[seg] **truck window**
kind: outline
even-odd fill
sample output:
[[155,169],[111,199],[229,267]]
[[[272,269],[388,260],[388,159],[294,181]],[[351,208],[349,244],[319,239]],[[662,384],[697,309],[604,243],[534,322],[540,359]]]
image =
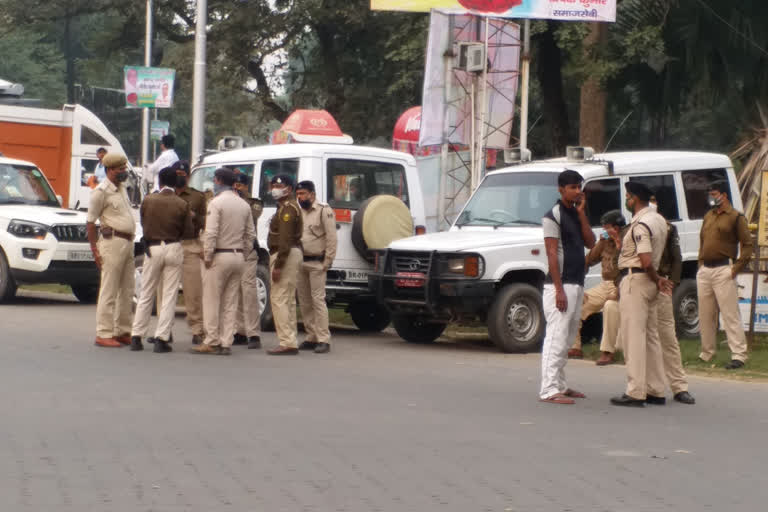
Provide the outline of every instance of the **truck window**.
[[217,166],[208,166],[195,169],[190,178],[188,185],[193,188],[201,192],[205,192],[213,189],[213,176]]
[[276,202],[272,197],[270,191],[271,180],[274,176],[282,174],[289,175],[296,181],[298,175],[299,165],[299,159],[284,159],[264,160],[261,165],[261,170],[259,184],[259,193],[258,197],[262,199],[265,207],[272,207],[276,206]]
[[601,226],[600,219],[606,212],[613,210],[621,210],[621,202],[622,198],[620,180],[617,178],[601,179],[588,182],[584,187],[584,193],[587,201],[586,208],[587,216],[592,227],[597,227]]
[[358,209],[365,200],[376,195],[392,195],[401,199],[404,203],[409,204],[408,189],[405,174],[405,170],[402,165],[383,162],[345,159],[329,159],[327,163],[328,203],[335,208]]
[[87,186],[93,188],[97,186],[99,182],[95,175],[95,168],[98,163],[98,159],[85,159],[84,157],[81,161],[81,186]]
[[682,171],[682,177],[688,213],[688,219],[693,220],[702,219],[709,210],[708,197],[708,188],[710,183],[721,180],[728,182],[727,173],[725,169],[711,169],[709,170]]
[[81,144],[85,144],[103,146],[108,148],[110,145],[102,136],[92,129],[85,126],[81,126]]
[[666,219],[670,221],[680,220],[674,176],[670,174],[665,175],[647,176],[636,176],[630,177],[630,181],[635,181],[646,185],[653,191],[656,197],[658,206],[658,212]]

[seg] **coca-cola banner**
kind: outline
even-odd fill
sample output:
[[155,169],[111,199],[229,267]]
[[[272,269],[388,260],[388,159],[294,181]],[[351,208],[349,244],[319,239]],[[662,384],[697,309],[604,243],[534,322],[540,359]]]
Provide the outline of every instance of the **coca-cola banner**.
[[428,12],[433,8],[451,14],[466,13],[498,17],[544,19],[580,21],[598,21],[613,22],[616,18],[616,0],[371,0],[371,9],[377,10]]

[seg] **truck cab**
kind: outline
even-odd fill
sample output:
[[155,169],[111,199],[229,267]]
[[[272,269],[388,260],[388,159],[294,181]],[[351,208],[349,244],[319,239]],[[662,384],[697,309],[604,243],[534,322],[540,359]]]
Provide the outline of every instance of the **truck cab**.
[[[675,316],[679,334],[694,337],[698,332],[698,311],[695,280],[701,223],[708,209],[708,184],[716,180],[728,180],[735,209],[742,209],[741,200],[732,164],[726,155],[690,152],[650,151],[603,154],[580,160],[562,158],[521,164],[488,173],[448,231],[398,240],[379,253],[375,270],[371,274],[371,288],[380,303],[390,311],[395,328],[401,337],[410,342],[431,342],[438,338],[449,322],[484,322],[494,343],[505,352],[531,351],[538,347],[543,339],[545,324],[541,301],[543,285],[548,269],[540,220],[559,198],[556,176],[565,169],[574,169],[583,175],[588,217],[596,234],[601,231],[600,218],[607,211],[620,209],[628,221],[632,217],[624,205],[624,183],[637,180],[655,190],[659,212],[678,227],[683,258],[683,280],[674,295]],[[589,270],[585,290],[600,282],[600,269],[597,265]]]

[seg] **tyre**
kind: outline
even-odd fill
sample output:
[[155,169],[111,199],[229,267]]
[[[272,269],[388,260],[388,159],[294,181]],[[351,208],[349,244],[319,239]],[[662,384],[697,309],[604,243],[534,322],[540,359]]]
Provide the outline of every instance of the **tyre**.
[[99,293],[99,285],[79,285],[71,284],[72,291],[75,296],[81,303],[86,304],[94,304],[97,302]]
[[274,321],[271,309],[271,303],[269,299],[270,281],[269,268],[264,265],[259,265],[257,272],[257,284],[259,291],[259,296],[261,315],[261,327],[263,331],[274,331]]
[[507,352],[529,352],[538,348],[544,336],[545,322],[542,306],[542,293],[536,288],[526,283],[517,283],[504,286],[499,290],[489,312],[487,322],[490,337],[500,350]]
[[358,302],[350,304],[349,312],[351,316],[353,323],[357,326],[359,330],[367,332],[380,332],[390,324],[390,316],[388,311],[384,307],[379,305],[374,302],[367,301],[365,302]]
[[430,343],[435,341],[442,334],[446,327],[446,324],[438,323],[429,323],[416,316],[406,315],[395,315],[392,319],[393,325],[398,335],[405,340],[412,343]]
[[673,299],[674,315],[678,336],[682,338],[693,338],[698,337],[700,332],[698,306],[697,288],[695,279],[684,279],[676,289],[673,294]]
[[371,250],[386,248],[393,241],[412,236],[414,232],[414,228],[412,215],[407,205],[395,196],[385,195],[376,195],[363,202],[355,215],[352,223],[351,240],[354,247],[360,255],[369,262],[373,262],[374,256]]
[[5,302],[10,300],[16,295],[17,285],[10,272],[10,269],[4,253],[0,248],[0,302]]

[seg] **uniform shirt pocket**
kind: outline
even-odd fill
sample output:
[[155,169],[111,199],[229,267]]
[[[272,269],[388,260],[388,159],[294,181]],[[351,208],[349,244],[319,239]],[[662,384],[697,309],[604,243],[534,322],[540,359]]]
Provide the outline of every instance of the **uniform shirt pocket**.
[[325,232],[322,226],[316,225],[309,225],[309,230],[313,236],[317,238],[321,238],[325,236]]

